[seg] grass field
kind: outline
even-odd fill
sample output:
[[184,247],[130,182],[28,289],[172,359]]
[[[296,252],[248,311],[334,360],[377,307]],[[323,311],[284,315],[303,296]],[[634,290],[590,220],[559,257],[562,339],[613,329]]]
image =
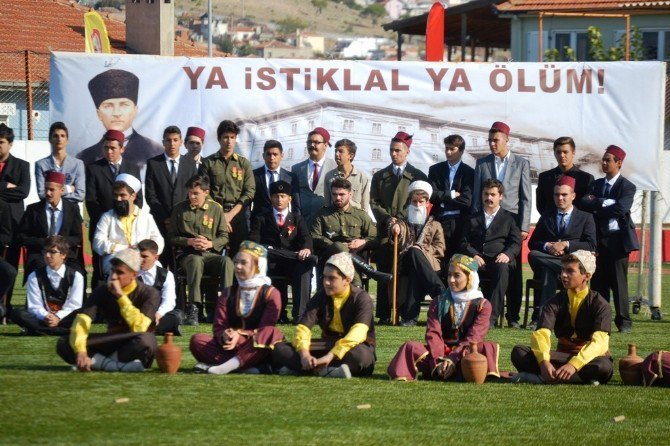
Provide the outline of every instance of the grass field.
[[[188,351],[188,339],[192,333],[210,331],[212,326],[186,327],[184,336],[176,341],[185,350],[179,375],[165,376],[155,368],[140,375],[72,372],[55,354],[55,338],[21,338],[15,325],[0,326],[0,444],[302,444],[517,444],[529,442],[544,444],[668,444],[670,429],[670,389],[622,387],[617,371],[608,386],[541,386],[489,383],[482,385],[417,381],[412,383],[390,382],[384,371],[399,346],[408,339],[423,339],[424,326],[412,328],[378,327],[378,362],[372,379],[333,380],[305,377],[230,375],[226,376],[193,375],[190,371],[195,361]],[[651,321],[646,314],[634,315],[633,334],[612,333],[610,345],[614,358],[625,356],[627,342],[637,343],[641,357],[658,348],[670,349],[670,321]],[[528,330],[494,329],[487,338],[501,344],[500,370],[512,370],[509,355],[514,344],[530,342]],[[621,423],[611,423],[611,419],[620,414],[627,418]],[[293,326],[281,326],[288,338],[293,334]],[[25,290],[19,290],[16,304],[25,299]],[[359,404],[371,404],[371,409],[356,409]],[[128,403],[115,403],[117,398],[129,398]],[[664,276],[664,287],[670,285],[670,276]],[[670,304],[663,307],[665,316],[670,313]]]

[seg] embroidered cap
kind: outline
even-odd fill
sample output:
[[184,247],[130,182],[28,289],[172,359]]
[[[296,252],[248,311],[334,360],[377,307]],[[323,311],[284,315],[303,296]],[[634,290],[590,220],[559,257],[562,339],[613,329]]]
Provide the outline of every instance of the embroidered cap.
[[263,246],[259,244],[248,240],[244,240],[240,245],[239,252],[244,252],[256,257],[267,257],[267,249]]
[[428,182],[420,180],[411,183],[408,188],[408,196],[410,196],[412,192],[418,190],[424,191],[430,196],[428,197],[432,196],[433,190],[432,186]]
[[139,251],[135,249],[131,248],[127,248],[113,254],[112,259],[116,259],[128,266],[132,270],[136,272],[140,270],[141,261],[141,257]]
[[121,173],[115,178],[115,182],[120,182],[124,183],[136,193],[140,191],[142,186],[140,180],[133,176],[127,173]]
[[465,268],[470,271],[476,272],[478,270],[479,266],[475,259],[465,255],[461,254],[454,254],[451,258],[449,262],[450,265],[454,265]]
[[326,265],[330,265],[336,268],[346,277],[351,280],[353,280],[355,273],[354,266],[350,254],[345,252],[341,252],[333,255],[326,261]]
[[292,195],[292,189],[290,183],[280,180],[271,184],[269,188],[270,196],[278,193],[283,193],[288,195]]
[[583,266],[587,273],[593,275],[596,269],[596,259],[593,253],[589,251],[583,250],[578,250],[564,256],[564,259],[574,260],[571,258],[576,258],[581,264]]

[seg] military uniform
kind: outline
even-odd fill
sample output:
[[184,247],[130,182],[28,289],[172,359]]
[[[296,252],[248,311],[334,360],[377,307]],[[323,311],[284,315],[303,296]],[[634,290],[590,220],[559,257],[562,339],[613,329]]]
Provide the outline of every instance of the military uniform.
[[[396,167],[392,164],[374,174],[371,181],[370,196],[370,206],[377,222],[377,228],[380,235],[380,245],[375,254],[375,259],[378,269],[387,273],[392,272],[393,246],[387,235],[388,220],[392,217],[403,219],[405,218],[408,188],[411,183],[418,180],[429,181],[426,175],[411,164],[407,163],[399,179],[392,170]],[[388,289],[384,287],[378,287],[377,294],[376,316],[381,320],[390,319],[390,308],[388,296]]]
[[208,175],[210,182],[210,196],[223,207],[224,212],[229,212],[237,203],[242,204],[243,208],[230,223],[233,232],[229,234],[230,248],[230,254],[234,255],[239,248],[240,243],[248,238],[248,228],[246,211],[254,198],[256,187],[252,168],[248,160],[235,152],[226,160],[219,150],[205,159],[200,168],[200,173]]
[[[326,261],[333,255],[339,252],[350,252],[346,244],[356,239],[362,239],[366,241],[365,249],[372,249],[376,243],[377,230],[369,215],[364,211],[350,205],[347,210],[341,210],[334,206],[324,207],[316,216],[312,225],[311,232],[314,247],[319,258],[318,271],[322,272]],[[354,282],[359,286],[360,278],[356,275]]]
[[[189,201],[183,201],[174,208],[171,218],[169,237],[171,244],[179,250],[177,265],[185,270],[187,278],[188,297],[190,303],[201,303],[200,283],[204,272],[220,277],[220,287],[224,288],[232,285],[233,275],[233,264],[229,257],[220,255],[228,242],[228,234],[223,207],[208,197],[201,207],[192,207]],[[213,247],[206,251],[198,251],[188,245],[187,239],[201,235],[212,241]]]

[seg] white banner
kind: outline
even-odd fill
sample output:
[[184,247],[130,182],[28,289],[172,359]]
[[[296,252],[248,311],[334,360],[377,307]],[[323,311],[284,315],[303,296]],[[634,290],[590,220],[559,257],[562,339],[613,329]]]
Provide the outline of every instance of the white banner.
[[[622,172],[641,189],[658,190],[660,186],[660,156],[663,144],[665,81],[665,62],[514,63],[488,64],[464,63],[289,60],[230,58],[198,58],[71,53],[53,53],[51,66],[50,107],[52,121],[64,121],[70,130],[70,149],[74,154],[98,143],[107,126],[139,134],[160,143],[163,129],[169,125],[203,127],[207,131],[204,154],[217,150],[216,129],[220,120],[229,119],[240,124],[239,151],[257,166],[262,163],[261,152],[266,139],[278,139],[284,146],[284,168],[307,158],[305,143],[308,131],[319,125],[331,131],[331,143],[346,137],[358,145],[355,165],[371,174],[390,163],[388,148],[390,140],[399,129],[415,136],[409,161],[426,172],[429,166],[444,159],[442,139],[449,134],[460,134],[466,141],[465,163],[473,165],[476,159],[489,153],[486,134],[493,121],[504,121],[511,126],[511,150],[530,160],[532,177],[556,165],[551,142],[559,136],[573,136],[577,145],[576,163],[597,177],[601,176],[599,161],[607,145],[615,144],[628,151]],[[123,70],[134,74],[139,80],[136,104],[118,106],[118,112],[96,110],[94,99],[121,93],[112,85],[99,82],[90,87],[89,80],[109,70]]]

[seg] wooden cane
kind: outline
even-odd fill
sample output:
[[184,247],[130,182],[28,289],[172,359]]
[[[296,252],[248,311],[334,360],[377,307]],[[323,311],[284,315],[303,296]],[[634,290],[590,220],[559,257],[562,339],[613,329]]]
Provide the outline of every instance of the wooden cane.
[[393,263],[393,275],[392,304],[391,319],[392,325],[397,325],[397,290],[398,260],[398,233],[394,233],[394,240]]

